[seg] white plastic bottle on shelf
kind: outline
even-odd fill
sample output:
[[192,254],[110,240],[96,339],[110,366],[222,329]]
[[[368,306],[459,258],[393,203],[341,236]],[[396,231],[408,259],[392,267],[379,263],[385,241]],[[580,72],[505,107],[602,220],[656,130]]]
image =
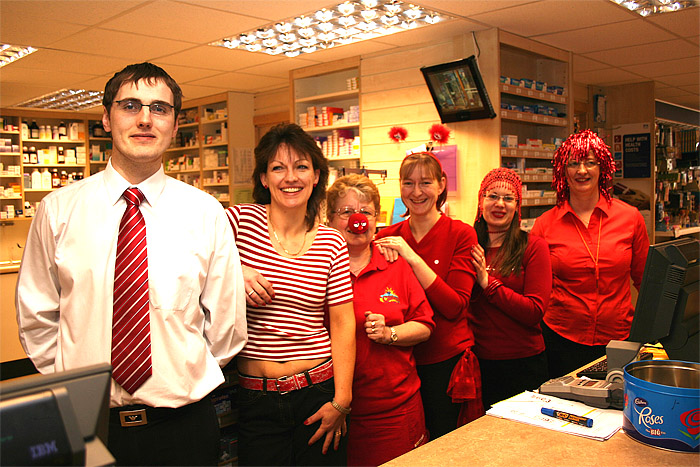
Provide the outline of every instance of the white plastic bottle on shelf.
[[51,190],[52,188],[52,178],[51,174],[48,169],[49,168],[44,168],[44,170],[41,174],[42,177],[41,182],[41,189],[44,190]]
[[31,175],[31,187],[34,189],[42,189],[43,187],[42,175],[36,167],[32,172]]
[[22,121],[21,124],[21,138],[22,140],[26,140],[30,138],[30,133],[28,124],[24,121]]

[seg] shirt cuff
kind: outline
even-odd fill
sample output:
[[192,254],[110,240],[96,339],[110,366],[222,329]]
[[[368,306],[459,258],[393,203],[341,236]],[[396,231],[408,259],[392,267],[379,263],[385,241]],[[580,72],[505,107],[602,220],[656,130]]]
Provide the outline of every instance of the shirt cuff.
[[484,290],[484,294],[487,298],[491,298],[495,293],[497,288],[503,285],[499,280],[490,276],[489,278],[487,287]]

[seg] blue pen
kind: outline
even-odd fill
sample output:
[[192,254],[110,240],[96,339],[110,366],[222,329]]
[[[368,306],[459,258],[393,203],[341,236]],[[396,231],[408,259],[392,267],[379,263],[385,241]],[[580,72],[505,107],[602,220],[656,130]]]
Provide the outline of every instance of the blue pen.
[[588,427],[592,427],[593,423],[593,419],[557,410],[543,407],[541,411],[542,414],[579,425]]

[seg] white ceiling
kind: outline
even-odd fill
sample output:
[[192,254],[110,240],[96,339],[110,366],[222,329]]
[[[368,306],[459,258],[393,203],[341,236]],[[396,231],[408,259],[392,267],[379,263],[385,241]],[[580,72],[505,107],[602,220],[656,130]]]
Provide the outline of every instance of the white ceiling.
[[495,27],[574,53],[574,81],[581,84],[603,86],[654,80],[657,99],[700,110],[700,7],[654,17],[643,18],[607,0],[416,0],[419,5],[449,14],[456,19],[435,26],[292,58],[207,46],[209,42],[252,30],[266,24],[334,5],[334,0],[0,0],[0,43],[38,47],[40,51],[0,69],[0,106],[5,107],[64,88],[102,90],[107,79],[128,64],[148,60],[163,67],[181,84],[186,100],[230,90],[255,93],[287,86],[289,70],[332,60],[374,52]]

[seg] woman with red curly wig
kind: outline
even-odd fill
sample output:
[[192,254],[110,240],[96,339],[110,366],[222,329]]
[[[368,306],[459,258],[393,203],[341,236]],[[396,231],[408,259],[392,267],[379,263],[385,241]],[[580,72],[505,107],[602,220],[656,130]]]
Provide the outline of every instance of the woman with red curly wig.
[[638,290],[642,279],[649,243],[644,220],[637,209],[617,199],[611,199],[610,188],[615,165],[610,151],[601,138],[589,129],[570,136],[555,153],[553,160],[554,171],[553,186],[557,192],[557,206],[537,218],[531,234],[543,237],[549,245],[553,277],[551,298],[542,323],[550,377],[559,377],[605,354],[605,346],[612,340],[623,340],[628,337],[634,311],[630,291],[630,277]]

